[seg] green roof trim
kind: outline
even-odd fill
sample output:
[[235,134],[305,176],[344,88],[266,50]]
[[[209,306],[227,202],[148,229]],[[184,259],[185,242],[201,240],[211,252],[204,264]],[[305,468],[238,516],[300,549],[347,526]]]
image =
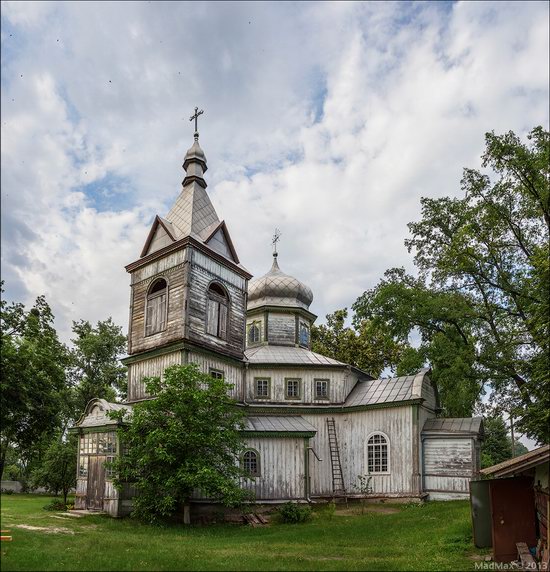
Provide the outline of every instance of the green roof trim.
[[312,438],[315,436],[315,432],[303,431],[240,431],[240,434],[244,437],[250,437],[273,438]]
[[311,407],[306,405],[302,406],[279,406],[275,407],[255,405],[248,403],[245,410],[245,415],[260,415],[264,414],[275,415],[279,414],[281,415],[294,414],[307,415],[305,414],[346,413],[356,411],[362,411],[387,408],[408,406],[421,403],[425,400],[422,398],[410,400],[372,404],[347,407],[343,405],[318,407]]

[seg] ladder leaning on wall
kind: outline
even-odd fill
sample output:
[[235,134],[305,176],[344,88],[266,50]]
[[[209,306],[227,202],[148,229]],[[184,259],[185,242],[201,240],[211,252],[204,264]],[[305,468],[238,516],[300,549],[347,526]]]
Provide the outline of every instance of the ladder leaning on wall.
[[327,429],[329,441],[330,456],[332,471],[332,481],[333,497],[346,497],[346,491],[344,483],[336,430],[334,418],[327,418]]

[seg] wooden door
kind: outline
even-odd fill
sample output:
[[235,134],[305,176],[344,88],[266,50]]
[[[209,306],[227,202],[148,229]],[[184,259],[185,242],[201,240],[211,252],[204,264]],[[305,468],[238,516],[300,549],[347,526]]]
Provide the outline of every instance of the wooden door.
[[492,520],[492,534],[493,554],[495,562],[510,562],[516,559],[517,555],[516,542],[526,542],[529,547],[536,546],[535,523],[535,507],[533,485],[533,479],[528,477],[514,477],[490,480],[490,489]]
[[105,476],[104,461],[106,460],[105,456],[95,456],[91,455],[89,458],[87,490],[87,508],[91,510],[103,510],[103,503],[105,483]]

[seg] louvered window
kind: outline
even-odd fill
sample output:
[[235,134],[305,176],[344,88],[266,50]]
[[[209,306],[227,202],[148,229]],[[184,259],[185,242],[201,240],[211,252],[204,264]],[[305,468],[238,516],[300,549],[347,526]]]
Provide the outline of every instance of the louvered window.
[[227,294],[222,286],[216,283],[210,285],[208,292],[207,305],[206,332],[211,335],[218,337],[226,340],[227,334],[229,311],[229,303]]
[[145,335],[151,335],[165,330],[167,317],[167,282],[163,279],[159,279],[153,283],[147,295],[146,314],[146,320]]

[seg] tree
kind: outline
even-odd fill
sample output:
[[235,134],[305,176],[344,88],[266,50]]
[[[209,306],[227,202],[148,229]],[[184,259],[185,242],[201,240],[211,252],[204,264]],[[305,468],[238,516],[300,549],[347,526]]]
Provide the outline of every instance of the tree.
[[484,439],[482,443],[481,454],[481,459],[482,469],[512,458],[512,453],[511,440],[508,436],[506,424],[504,420],[501,416],[497,415],[484,419]]
[[311,331],[312,347],[313,351],[359,368],[377,378],[386,367],[395,367],[406,346],[396,341],[389,335],[381,329],[376,327],[372,321],[364,320],[358,321],[355,328],[344,326],[348,315],[347,307],[326,316],[327,321],[326,325],[313,326]]
[[43,487],[56,495],[61,492],[63,496],[63,502],[67,505],[67,497],[70,490],[76,486],[77,452],[77,437],[73,435],[66,440],[64,440],[58,436],[52,441],[46,452],[42,463],[33,471],[32,478],[32,488]]
[[68,360],[68,349],[59,341],[53,325],[54,318],[50,308],[43,296],[38,296],[33,308],[27,312],[23,304],[17,303],[8,304],[4,299],[0,303],[1,350],[0,363],[0,379],[2,420],[1,439],[0,478],[1,478],[7,453],[10,448],[16,448],[20,458],[27,456],[27,465],[41,451],[36,449],[43,435],[53,432],[60,425],[60,413],[66,386],[65,368]]
[[77,336],[73,339],[74,347],[72,358],[71,376],[75,387],[75,415],[81,413],[92,398],[103,398],[109,401],[115,401],[118,397],[125,399],[127,391],[126,368],[120,364],[119,360],[126,348],[126,338],[122,333],[122,328],[114,323],[110,317],[106,320],[99,321],[94,328],[88,321],[73,322],[73,333]]
[[469,411],[489,386],[495,396],[506,395],[519,430],[540,442],[548,442],[550,421],[550,274],[548,261],[550,228],[549,180],[550,134],[539,126],[531,131],[526,145],[512,132],[499,136],[488,132],[482,166],[490,169],[495,180],[477,170],[465,169],[462,181],[463,198],[422,198],[422,220],[408,224],[413,237],[405,242],[410,252],[414,251],[419,278],[408,277],[401,268],[390,270],[376,288],[364,294],[353,307],[360,318],[373,320],[378,327],[388,327],[398,339],[409,339],[417,332],[420,336],[420,346],[413,354],[432,365],[434,377],[441,387],[443,405],[448,412]]
[[222,379],[216,379],[199,371],[196,365],[170,366],[165,370],[162,380],[158,377],[145,379],[146,390],[156,398],[135,404],[129,417],[119,412],[111,415],[123,422],[119,435],[125,453],[113,460],[113,469],[117,475],[115,485],[120,488],[126,483],[132,483],[138,491],[133,503],[133,515],[149,522],[159,522],[173,515],[187,504],[192,492],[197,490],[229,506],[237,505],[250,495],[239,486],[239,479],[244,475],[238,460],[243,447],[239,430],[242,426],[243,413],[228,396],[229,385]]

